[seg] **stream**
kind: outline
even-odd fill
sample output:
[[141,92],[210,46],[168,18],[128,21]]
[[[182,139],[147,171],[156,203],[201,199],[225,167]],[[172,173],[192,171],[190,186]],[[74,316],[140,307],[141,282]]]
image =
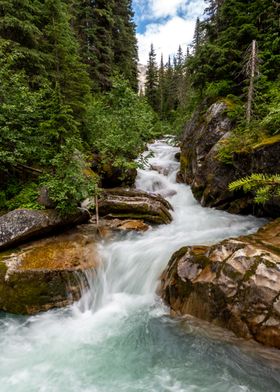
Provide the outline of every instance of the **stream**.
[[193,318],[174,319],[169,316],[169,311],[155,294],[160,275],[174,251],[185,245],[210,244],[225,238],[253,232],[264,222],[260,219],[233,215],[220,211],[201,207],[193,198],[190,188],[176,182],[176,174],[179,164],[173,156],[180,150],[170,145],[168,139],[162,139],[149,146],[149,151],[145,152],[146,168],[139,169],[136,184],[137,189],[163,194],[174,207],[172,224],[152,228],[144,233],[129,233],[113,241],[105,240],[98,245],[103,262],[96,276],[92,270],[87,273],[90,289],[85,291],[80,301],[68,308],[55,310],[30,317],[15,316],[4,313],[0,315],[0,392],[7,392],[162,392],[280,392],[280,351],[264,348],[256,343],[247,343],[228,332]]

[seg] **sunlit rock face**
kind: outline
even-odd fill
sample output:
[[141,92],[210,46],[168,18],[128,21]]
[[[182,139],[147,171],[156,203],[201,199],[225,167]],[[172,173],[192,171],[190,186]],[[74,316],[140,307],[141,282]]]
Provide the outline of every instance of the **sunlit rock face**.
[[146,74],[147,70],[147,66],[142,64],[138,64],[137,69],[138,67],[138,88],[139,94],[144,94],[145,92]]
[[24,314],[33,314],[53,308],[62,307],[69,305],[80,298],[84,290],[88,287],[87,273],[95,273],[100,263],[99,257],[95,245],[95,233],[88,233],[76,230],[69,233],[34,242],[11,251],[0,254],[0,309],[11,313]]
[[266,345],[280,348],[280,220],[277,220],[261,229],[255,234],[235,239],[229,239],[213,246],[188,246],[180,250],[173,255],[166,269],[162,275],[160,291],[163,299],[171,308],[174,313],[180,315],[189,314],[227,328],[231,330],[241,337],[254,339]]
[[259,216],[270,216],[275,218],[280,215],[280,205],[279,198],[272,200],[264,205],[253,203],[254,193],[230,192],[228,186],[231,182],[254,173],[265,173],[272,174],[279,173],[280,169],[279,159],[280,149],[279,139],[271,137],[249,149],[233,153],[232,160],[226,163],[219,159],[218,152],[221,146],[226,143],[235,125],[228,115],[230,108],[229,102],[224,101],[214,103],[209,107],[200,107],[193,115],[190,121],[186,124],[181,145],[180,170],[178,174],[178,181],[189,184],[196,199],[204,206],[226,210],[232,213],[245,214],[253,214]]

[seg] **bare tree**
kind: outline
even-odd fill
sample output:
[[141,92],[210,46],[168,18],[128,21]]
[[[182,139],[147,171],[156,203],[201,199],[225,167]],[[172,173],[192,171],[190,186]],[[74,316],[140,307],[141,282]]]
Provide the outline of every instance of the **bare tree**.
[[249,125],[251,120],[252,114],[252,106],[254,95],[254,84],[256,76],[258,76],[259,72],[259,66],[258,68],[259,63],[258,52],[256,40],[253,40],[252,43],[249,48],[249,56],[245,66],[246,75],[249,77],[249,84],[247,101],[246,116],[246,120],[247,126]]

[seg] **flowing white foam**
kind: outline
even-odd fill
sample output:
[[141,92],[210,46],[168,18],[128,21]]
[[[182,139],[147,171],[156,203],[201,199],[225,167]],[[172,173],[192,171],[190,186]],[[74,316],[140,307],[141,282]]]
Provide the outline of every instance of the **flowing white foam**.
[[167,264],[171,255],[182,246],[200,244],[209,244],[231,236],[236,236],[255,231],[263,221],[253,217],[232,215],[225,212],[207,208],[202,208],[194,198],[189,187],[176,183],[176,173],[179,168],[179,164],[175,159],[175,154],[180,150],[176,147],[172,147],[164,141],[158,141],[149,146],[149,152],[153,152],[152,157],[147,159],[146,168],[139,170],[136,182],[137,189],[160,194],[167,197],[173,208],[172,214],[173,220],[171,224],[152,228],[147,232],[140,235],[132,234],[128,235],[126,239],[103,244],[100,249],[104,259],[105,268],[102,281],[102,287],[98,303],[102,306],[108,302],[115,293],[125,293],[133,295],[149,295],[152,299],[156,288],[157,282],[162,271]]
[[[148,147],[154,156],[148,158],[148,168],[138,171],[137,188],[167,195],[174,209],[172,224],[155,227],[142,234],[129,234],[125,239],[99,244],[104,263],[97,272],[87,271],[90,288],[79,302],[71,307],[27,318],[18,318],[7,315],[0,316],[0,392],[114,392],[119,391],[134,392],[193,391],[222,392],[247,392],[278,391],[279,384],[278,375],[238,351],[200,334],[194,334],[192,327],[188,332],[177,329],[177,324],[164,316],[165,311],[155,294],[158,279],[173,252],[184,245],[213,243],[226,237],[249,233],[257,229],[262,222],[255,218],[230,215],[224,212],[201,208],[194,199],[188,187],[175,181],[178,164],[174,158],[177,148],[168,146],[167,141],[158,141]],[[262,378],[257,378],[261,372]]]

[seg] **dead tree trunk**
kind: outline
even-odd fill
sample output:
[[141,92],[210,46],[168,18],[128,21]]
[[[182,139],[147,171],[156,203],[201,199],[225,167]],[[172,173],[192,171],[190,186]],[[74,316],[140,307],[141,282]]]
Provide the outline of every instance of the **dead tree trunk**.
[[257,72],[257,49],[256,40],[253,40],[251,50],[249,61],[247,64],[247,73],[250,79],[248,93],[247,103],[246,116],[246,121],[248,127],[249,125],[251,120],[252,112],[252,107],[254,92],[254,83]]

